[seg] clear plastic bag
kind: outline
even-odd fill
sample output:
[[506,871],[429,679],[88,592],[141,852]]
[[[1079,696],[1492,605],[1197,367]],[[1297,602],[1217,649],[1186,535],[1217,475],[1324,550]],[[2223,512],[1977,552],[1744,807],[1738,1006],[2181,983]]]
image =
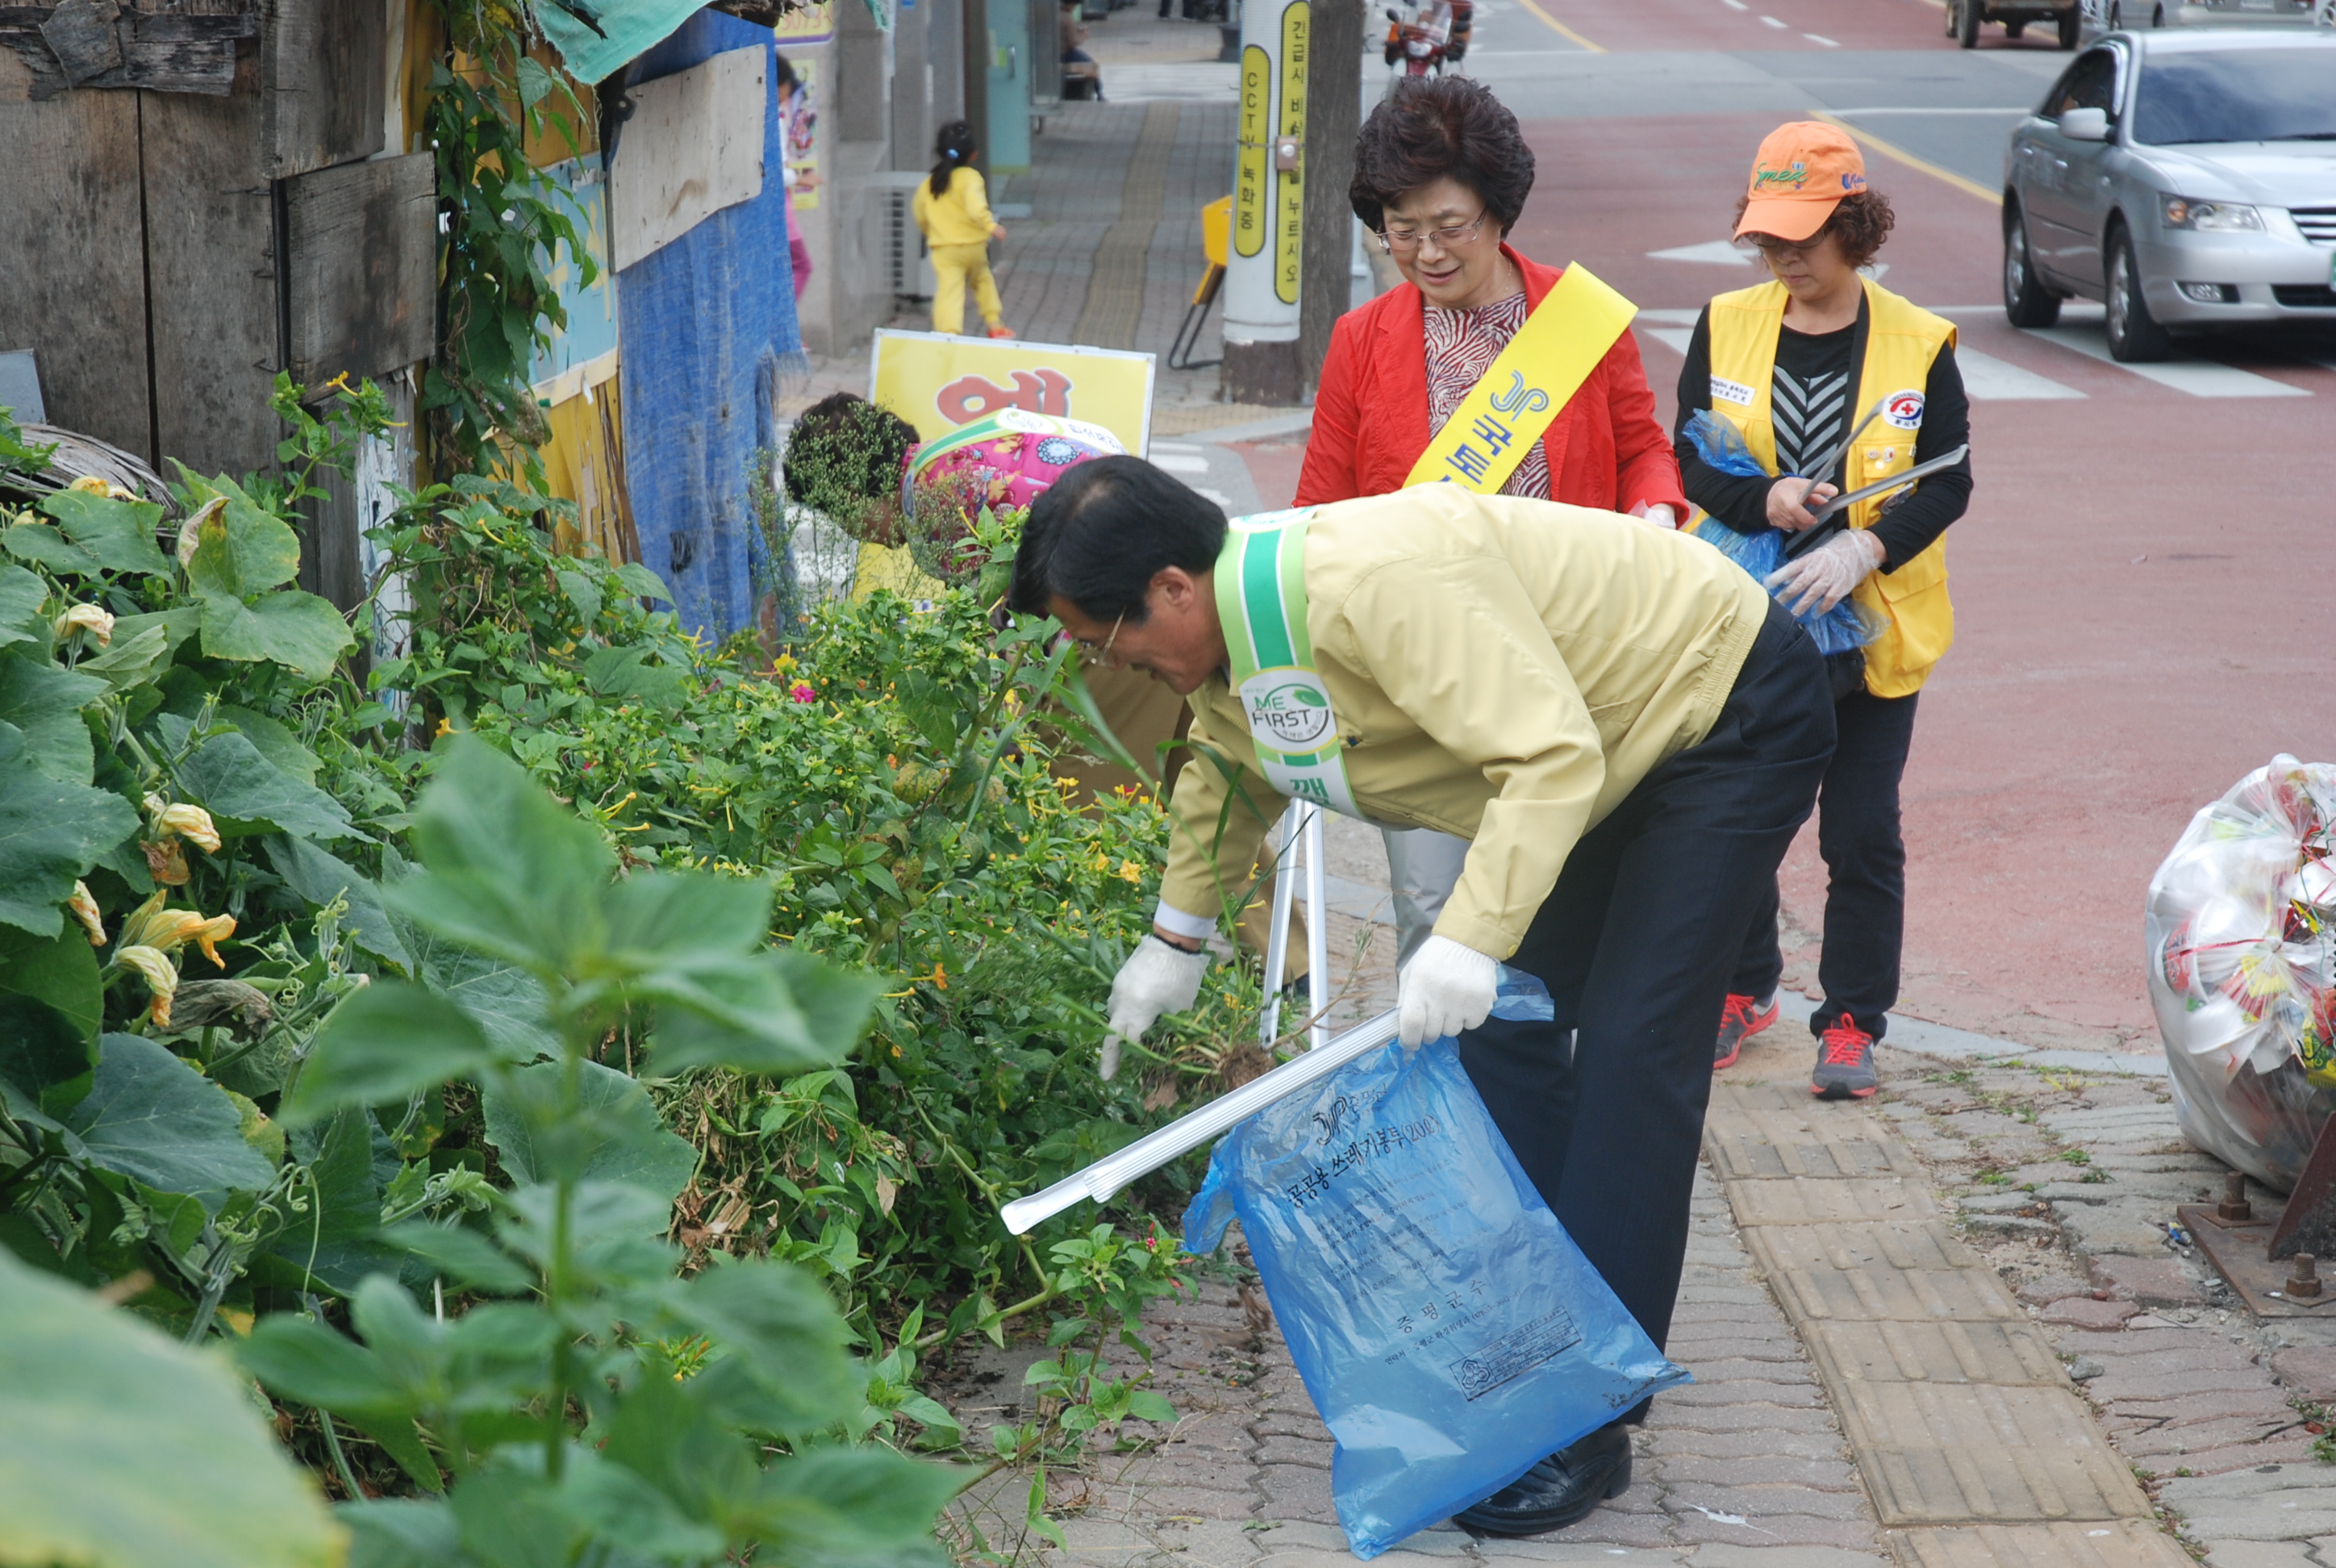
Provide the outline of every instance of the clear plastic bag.
[[[1703,462],[1718,472],[1738,477],[1773,477],[1748,448],[1735,424],[1707,410],[1696,410],[1684,430]],[[1771,527],[1747,535],[1708,515],[1692,531],[1763,582],[1786,561],[1786,532]],[[1885,629],[1883,621],[1854,599],[1844,599],[1829,610],[1795,617],[1826,656],[1867,647]]]
[[[1265,1109],[1222,1139],[1183,1222],[1186,1251],[1212,1253],[1236,1214],[1307,1391],[1337,1440],[1331,1486],[1340,1522],[1356,1553],[1368,1559],[1514,1482],[1542,1457],[1602,1427],[1646,1397],[1689,1379],[1662,1356],[1562,1229],[1494,1125],[1448,1037],[1410,1052],[1391,1044]],[[1552,1004],[1537,981],[1504,969],[1497,1017],[1549,1018]]]
[[2198,813],[2151,881],[2146,920],[2150,995],[2166,1051],[2179,1125],[2192,1143],[2275,1188],[2292,1188],[2336,1101],[2336,766],[2302,764],[2283,754]]

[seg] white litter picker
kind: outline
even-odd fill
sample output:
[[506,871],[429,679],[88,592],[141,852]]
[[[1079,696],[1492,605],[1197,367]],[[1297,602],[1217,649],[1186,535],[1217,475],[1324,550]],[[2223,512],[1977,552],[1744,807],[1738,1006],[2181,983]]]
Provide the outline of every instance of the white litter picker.
[[[1299,849],[1303,849],[1309,930],[1308,1023],[1303,1054],[1038,1193],[1005,1203],[1000,1212],[1010,1232],[1019,1235],[1085,1199],[1105,1201],[1141,1177],[1219,1136],[1256,1112],[1397,1038],[1397,1015],[1394,1009],[1331,1038],[1324,1018],[1329,1003],[1325,845],[1321,808],[1293,800],[1280,823],[1276,884],[1264,972],[1270,978],[1282,973],[1286,959]],[[1280,991],[1270,988],[1260,1021],[1260,1039],[1269,1049],[1280,1037]]]

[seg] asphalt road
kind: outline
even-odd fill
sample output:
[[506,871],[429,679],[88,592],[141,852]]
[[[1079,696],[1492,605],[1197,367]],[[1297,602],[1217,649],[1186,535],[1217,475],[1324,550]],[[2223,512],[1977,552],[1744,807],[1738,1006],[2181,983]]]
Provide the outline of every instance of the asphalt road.
[[[1903,1014],[2047,1046],[2156,1047],[2142,979],[2141,913],[2147,879],[2195,810],[2278,752],[2336,761],[2336,337],[2197,344],[2167,365],[2129,368],[2107,363],[2097,307],[2071,306],[2051,333],[2011,329],[1999,306],[2000,159],[2008,133],[2068,62],[2048,33],[1957,50],[1932,0],[1482,0],[1470,67],[1524,121],[1540,173],[1514,242],[1541,261],[1584,263],[1641,306],[1636,334],[1668,422],[1688,330],[1706,298],[1761,277],[1724,241],[1757,141],[1782,120],[1834,114],[1864,139],[1872,184],[1893,200],[1900,222],[1881,258],[1887,286],[1954,319],[1974,400],[1975,501],[1949,537],[1959,639],[1925,689],[1903,795],[1910,889]],[[1806,833],[1784,877],[1788,917],[1814,931],[1823,905],[1823,871]],[[1287,504],[1302,447],[1244,447],[1260,504]]]

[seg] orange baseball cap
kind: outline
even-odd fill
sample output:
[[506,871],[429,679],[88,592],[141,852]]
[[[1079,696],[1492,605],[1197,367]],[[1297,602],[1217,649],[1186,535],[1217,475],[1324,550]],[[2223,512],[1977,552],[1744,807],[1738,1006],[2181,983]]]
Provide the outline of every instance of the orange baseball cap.
[[1820,122],[1796,122],[1783,125],[1762,141],[1748,181],[1747,204],[1734,237],[1761,232],[1792,243],[1808,239],[1820,230],[1844,196],[1866,189],[1864,163],[1856,143],[1842,130]]

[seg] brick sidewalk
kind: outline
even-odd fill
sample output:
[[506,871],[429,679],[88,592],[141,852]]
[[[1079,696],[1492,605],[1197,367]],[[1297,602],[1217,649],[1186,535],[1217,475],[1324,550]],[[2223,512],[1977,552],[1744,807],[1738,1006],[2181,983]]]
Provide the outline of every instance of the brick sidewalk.
[[[1528,1542],[1475,1540],[1447,1524],[1407,1541],[1387,1562],[1694,1563],[1698,1568],[2175,1568],[2197,1557],[2218,1568],[2336,1568],[2336,1470],[2316,1460],[2302,1404],[2336,1402],[2336,1329],[2302,1319],[2259,1323],[2165,1232],[2174,1204],[2219,1192],[2224,1167],[2182,1144],[2163,1080],[1949,1061],[1883,1047],[1884,1092],[1864,1105],[1819,1105],[1806,1097],[1811,1043],[1796,1027],[1759,1036],[1716,1086],[1671,1353],[1698,1381],[1659,1400],[1637,1442],[1634,1486],[1570,1531]],[[1350,1561],[1329,1497],[1329,1446],[1257,1288],[1216,1282],[1145,1324],[1160,1350],[1155,1379],[1183,1417],[1148,1451],[1100,1459],[1049,1493],[1071,1549],[1038,1553],[1045,1563],[1309,1568]],[[1329,922],[1342,1023],[1391,1004],[1393,929],[1340,914]],[[1358,891],[1386,885],[1375,833],[1334,823],[1328,869]],[[967,1503],[993,1541],[1013,1538],[1024,1478],[1001,1478]]]

